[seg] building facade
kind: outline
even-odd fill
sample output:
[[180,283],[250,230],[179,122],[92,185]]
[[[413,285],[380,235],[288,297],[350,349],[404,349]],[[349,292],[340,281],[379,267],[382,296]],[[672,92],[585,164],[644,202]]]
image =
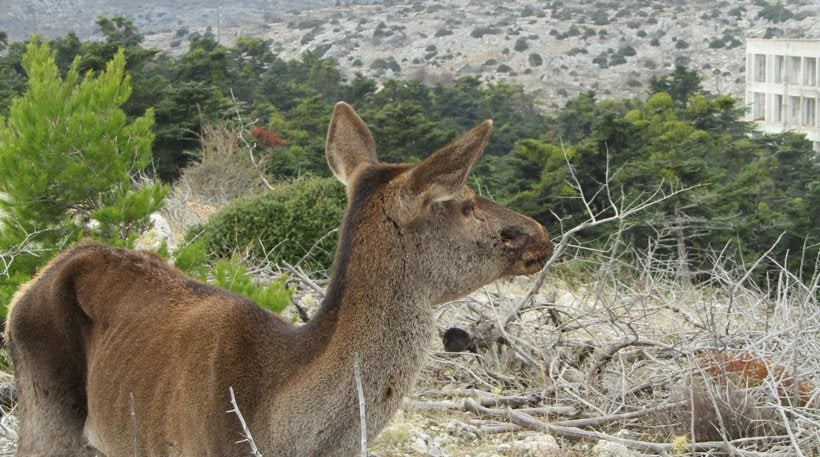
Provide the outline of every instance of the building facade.
[[793,130],[803,133],[813,142],[815,151],[820,152],[820,79],[818,75],[820,60],[820,40],[782,40],[748,39],[746,49],[746,104],[750,107],[748,118],[757,122],[764,132],[776,133],[788,130]]

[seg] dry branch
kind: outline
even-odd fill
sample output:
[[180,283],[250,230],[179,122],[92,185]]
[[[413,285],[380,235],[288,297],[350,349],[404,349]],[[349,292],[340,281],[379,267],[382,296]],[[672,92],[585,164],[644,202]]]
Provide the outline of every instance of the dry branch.
[[232,386],[229,387],[230,398],[232,409],[225,412],[228,413],[234,413],[237,417],[240,423],[243,432],[244,438],[236,442],[237,444],[245,442],[249,443],[251,454],[255,457],[262,457],[262,456],[257,447],[249,429],[236,401],[234,391]]

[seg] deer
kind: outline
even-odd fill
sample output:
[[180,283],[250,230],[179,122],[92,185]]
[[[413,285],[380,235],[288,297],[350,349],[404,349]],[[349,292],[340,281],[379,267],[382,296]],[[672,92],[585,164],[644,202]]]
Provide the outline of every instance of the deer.
[[[57,256],[15,294],[9,312],[5,339],[13,362],[19,402],[18,456],[238,456],[250,453],[237,415],[226,413],[231,407],[230,390],[260,453],[265,456],[352,456],[360,451],[359,386],[366,406],[366,437],[372,440],[383,429],[411,390],[435,335],[434,306],[462,296],[500,278],[539,272],[554,248],[545,229],[537,222],[478,195],[466,184],[468,174],[490,139],[493,121],[485,121],[417,164],[379,163],[374,140],[366,124],[348,104],[339,101],[332,113],[326,140],[326,157],[331,173],[346,186],[347,201],[325,297],[311,319],[295,326],[240,296],[194,280],[155,255],[83,241]],[[354,359],[360,368],[360,384],[354,383]]]

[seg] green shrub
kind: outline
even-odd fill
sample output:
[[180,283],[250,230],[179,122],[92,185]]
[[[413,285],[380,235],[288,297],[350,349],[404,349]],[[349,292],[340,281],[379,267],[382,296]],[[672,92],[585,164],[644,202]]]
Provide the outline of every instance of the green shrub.
[[434,35],[436,37],[441,37],[451,35],[454,33],[451,30],[447,29],[438,29]]
[[373,38],[379,38],[388,37],[393,35],[393,30],[389,29],[384,22],[380,22],[376,27],[373,33]]
[[762,18],[775,23],[784,22],[794,17],[794,14],[780,2],[774,4],[770,4],[763,8],[759,11],[757,17]]
[[737,18],[735,19],[740,19],[743,15],[743,14],[746,10],[743,6],[739,6],[729,10],[728,15]]
[[610,58],[609,62],[609,66],[614,66],[624,64],[626,63],[626,58],[621,54],[613,54]]
[[236,256],[229,260],[219,259],[212,266],[208,264],[206,241],[201,238],[176,251],[175,266],[194,277],[243,296],[254,302],[263,308],[278,313],[290,303],[293,291],[286,286],[287,277],[284,276],[265,285],[255,283]]
[[329,267],[334,253],[337,236],[333,232],[338,226],[344,210],[345,198],[345,188],[333,178],[305,178],[277,186],[264,194],[239,200],[227,206],[212,216],[208,223],[192,230],[193,235],[201,230],[201,236],[205,241],[208,253],[219,257],[230,258],[237,249],[259,259],[266,258],[274,263],[283,260],[293,264],[300,263],[307,269],[323,269]]
[[500,73],[507,73],[512,71],[512,68],[509,66],[505,64],[502,64],[497,67],[496,71]]
[[522,52],[528,49],[530,47],[529,46],[525,37],[521,37],[516,40],[516,42],[514,46],[514,50],[518,52]]
[[592,19],[594,24],[599,26],[606,25],[610,23],[609,14],[604,10],[600,9],[593,13]]
[[195,241],[191,242],[177,250],[175,254],[174,264],[176,267],[192,276],[204,280],[207,276],[209,269],[207,263],[208,259],[206,243],[204,239],[200,238]]
[[678,39],[676,42],[675,47],[678,49],[685,49],[689,47],[689,43],[682,39]]
[[299,23],[295,24],[295,28],[300,29],[298,30],[314,29],[322,26],[324,22],[320,19],[307,19],[309,20],[300,21]]
[[277,313],[281,311],[290,303],[293,291],[286,286],[286,276],[270,282],[268,285],[255,284],[245,268],[241,266],[235,257],[230,260],[219,260],[214,266],[212,271],[213,275],[212,284],[226,289],[250,299],[261,307]]
[[385,70],[389,69],[398,74],[401,70],[401,68],[397,61],[392,56],[386,59],[382,58],[378,58],[371,63],[370,68],[374,70]]
[[501,30],[490,26],[483,26],[475,29],[471,32],[471,36],[475,38],[481,38],[485,35],[501,34]]
[[726,43],[720,38],[715,38],[709,42],[709,48],[714,49],[719,49],[725,47]]
[[531,53],[528,58],[529,64],[534,67],[539,66],[543,64],[543,58],[537,53]]

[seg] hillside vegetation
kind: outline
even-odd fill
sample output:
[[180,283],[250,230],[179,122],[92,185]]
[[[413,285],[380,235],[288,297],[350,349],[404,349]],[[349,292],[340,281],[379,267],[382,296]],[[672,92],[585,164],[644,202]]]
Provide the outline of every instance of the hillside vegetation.
[[[680,64],[697,71],[711,92],[741,97],[745,78],[745,43],[747,38],[819,38],[820,34],[817,5],[809,0],[792,0],[784,3],[762,0],[719,1],[669,1],[635,0],[623,2],[566,0],[534,1],[417,0],[413,1],[386,1],[368,5],[344,0],[338,6],[272,14],[266,21],[255,14],[240,25],[220,27],[220,36],[224,43],[234,43],[239,36],[269,39],[283,58],[297,58],[306,50],[321,49],[325,56],[339,60],[346,78],[358,73],[379,80],[391,78],[421,79],[429,83],[449,82],[464,76],[474,76],[483,81],[503,81],[516,83],[535,96],[536,107],[553,112],[578,93],[593,90],[605,97],[622,98],[650,94],[649,78],[667,73]],[[173,53],[185,52],[185,40],[180,27],[148,34],[147,43]],[[185,30],[203,32],[208,25],[216,31],[216,22],[211,18],[199,24],[187,25]]]
[[[62,248],[82,238],[151,249],[194,277],[238,292],[293,320],[306,320],[322,299],[345,193],[327,169],[323,143],[334,103],[347,100],[371,127],[382,161],[416,162],[485,119],[494,119],[494,134],[468,182],[476,191],[542,222],[555,240],[556,255],[534,281],[496,284],[434,310],[442,341],[405,409],[409,420],[424,421],[424,431],[399,419],[374,446],[381,455],[475,455],[472,449],[504,455],[588,455],[590,449],[557,442],[548,435],[661,455],[813,455],[817,453],[820,310],[820,165],[809,141],[797,133],[765,134],[744,119],[744,104],[730,95],[715,93],[699,71],[685,65],[663,66],[644,81],[645,95],[621,98],[596,90],[575,91],[552,113],[539,108],[543,95],[524,88],[511,69],[488,81],[475,74],[430,80],[405,77],[400,54],[377,65],[378,80],[356,72],[362,67],[332,57],[335,44],[321,41],[324,23],[291,26],[317,32],[296,55],[267,39],[241,36],[228,46],[209,31],[179,33],[178,54],[148,47],[141,31],[128,18],[102,18],[96,23],[103,40],[87,41],[71,33],[48,40],[33,35],[27,42],[0,42],[0,305],[4,311],[13,293]],[[569,7],[557,2],[520,16],[522,22],[558,17]],[[475,40],[507,34],[505,26],[474,27]],[[532,53],[537,39],[511,39],[512,53]],[[402,33],[386,23],[376,28],[386,41]],[[629,63],[643,48],[632,46],[617,53]],[[436,14],[434,4],[417,2],[404,7]],[[595,3],[595,7],[626,19],[613,4]],[[610,68],[615,54],[607,53],[593,65]],[[546,57],[526,57],[529,66],[547,67]],[[746,6],[741,15],[760,12],[777,5]],[[634,15],[657,8],[650,3],[629,10]],[[11,435],[5,418],[0,423],[0,435]],[[590,8],[565,13],[576,19]],[[527,429],[551,440],[533,440]]]
[[[152,168],[144,171],[170,182],[197,156],[202,126],[230,122],[240,126],[232,143],[253,147],[268,182],[309,174],[328,176],[324,155],[324,134],[334,102],[348,100],[371,126],[383,161],[417,161],[485,118],[495,120],[494,134],[472,178],[477,190],[536,218],[555,233],[581,220],[587,212],[607,214],[607,195],[585,193],[586,205],[577,197],[606,181],[631,200],[664,186],[693,188],[634,218],[620,235],[638,247],[659,236],[659,251],[691,264],[692,276],[712,251],[728,249],[742,256],[756,256],[771,249],[775,257],[793,253],[786,262],[810,274],[817,252],[820,200],[818,165],[808,141],[795,133],[763,134],[743,119],[743,106],[730,96],[718,96],[707,91],[697,73],[681,66],[661,77],[650,79],[648,98],[609,100],[593,92],[579,93],[554,116],[534,109],[534,96],[506,81],[485,84],[472,75],[432,86],[420,80],[388,79],[380,83],[360,75],[346,81],[337,61],[323,56],[322,49],[305,51],[298,59],[285,60],[262,39],[241,38],[233,48],[219,44],[212,33],[190,35],[188,52],[176,57],[142,46],[143,36],[129,20],[101,18],[98,23],[105,41],[81,41],[73,34],[51,40],[56,70],[73,80],[88,72],[100,73],[121,48],[124,52],[130,95],[118,99],[127,118],[135,118],[148,111],[153,119]],[[7,113],[10,136],[3,136],[4,154],[36,154],[37,147],[21,149],[15,138],[21,128],[12,100],[29,87],[21,60],[25,45],[12,42],[0,60],[0,113]],[[604,240],[614,228],[604,227],[579,235],[588,240]],[[76,218],[77,213],[69,203],[50,218]],[[89,147],[76,138],[66,138],[67,151]],[[61,167],[31,170],[47,179]],[[11,177],[0,190],[13,197]],[[88,213],[85,220],[103,221],[99,213]],[[573,175],[579,186],[570,185]]]

